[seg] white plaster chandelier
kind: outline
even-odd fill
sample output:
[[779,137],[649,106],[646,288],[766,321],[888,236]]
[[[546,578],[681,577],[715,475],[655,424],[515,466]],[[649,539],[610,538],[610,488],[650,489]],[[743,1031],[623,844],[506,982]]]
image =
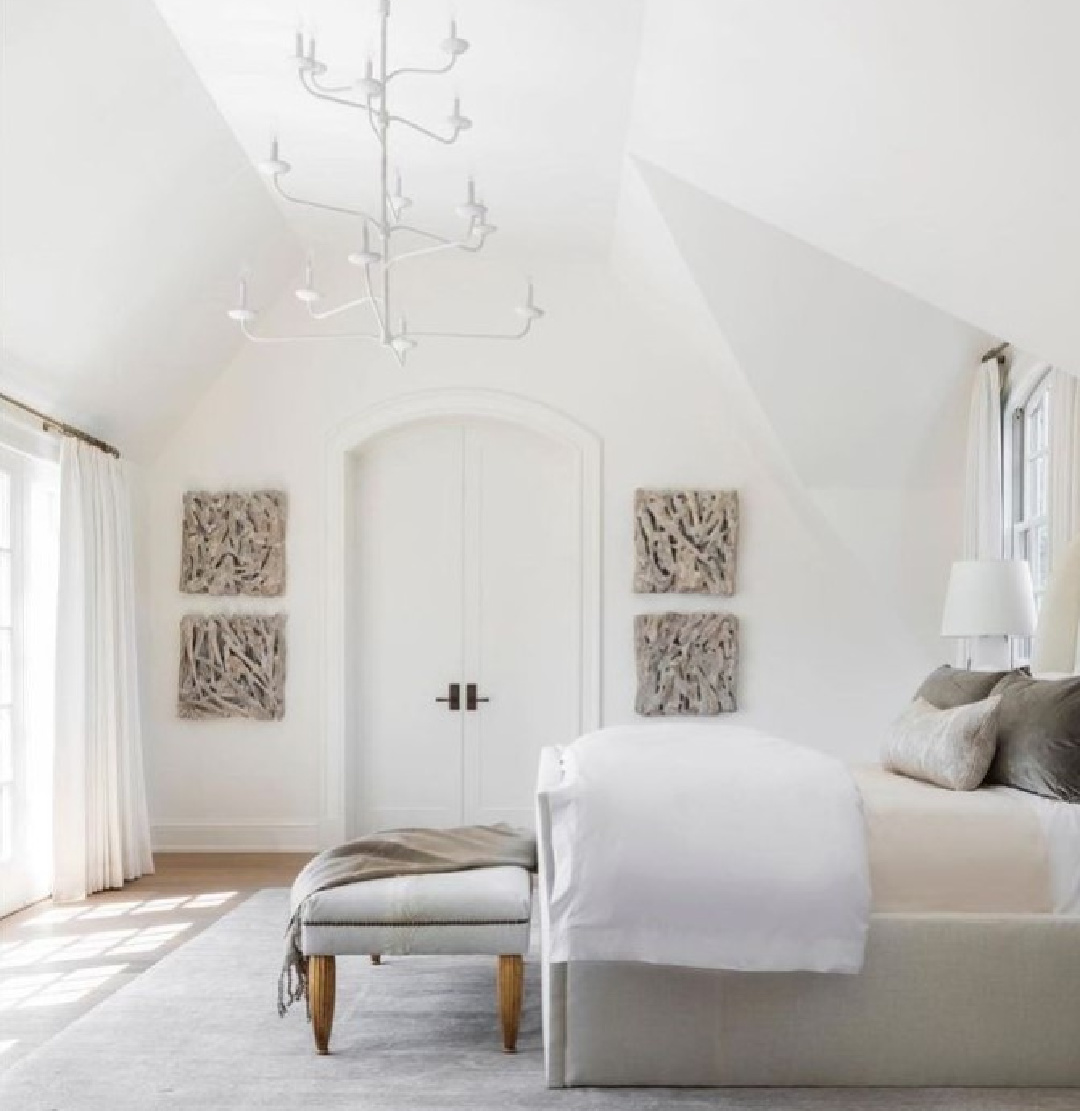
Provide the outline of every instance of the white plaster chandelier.
[[314,322],[322,322],[356,310],[368,316],[368,328],[356,331],[321,331],[292,335],[268,335],[255,332],[257,313],[249,304],[246,278],[241,278],[238,303],[228,313],[250,340],[259,343],[282,343],[321,339],[359,339],[373,342],[389,350],[400,366],[419,338],[516,340],[524,338],[544,312],[535,303],[531,279],[525,285],[525,299],[515,310],[520,322],[515,330],[503,332],[453,332],[413,330],[394,297],[393,276],[398,266],[408,260],[445,251],[480,252],[495,228],[471,178],[465,184],[463,203],[456,210],[463,223],[462,233],[456,239],[410,224],[405,215],[412,201],[402,193],[400,170],[395,169],[391,186],[390,133],[396,127],[405,127],[443,145],[453,145],[473,124],[461,111],[460,99],[455,97],[443,130],[434,130],[390,110],[394,84],[402,78],[448,74],[470,47],[451,20],[448,36],[440,45],[448,60],[438,68],[406,67],[388,69],[388,35],[391,0],[380,0],[378,54],[366,61],[363,77],[334,83],[327,78],[327,66],[318,59],[314,35],[296,34],[293,62],[303,88],[313,97],[355,112],[373,134],[379,153],[379,200],[374,212],[307,199],[286,191],[284,180],[292,168],[281,156],[277,137],[272,142],[269,158],[259,164],[260,173],[269,178],[275,191],[287,201],[314,209],[353,217],[359,222],[359,235],[346,259],[362,273],[360,295],[328,307],[316,285],[312,255],[308,255],[303,285],[294,291]]

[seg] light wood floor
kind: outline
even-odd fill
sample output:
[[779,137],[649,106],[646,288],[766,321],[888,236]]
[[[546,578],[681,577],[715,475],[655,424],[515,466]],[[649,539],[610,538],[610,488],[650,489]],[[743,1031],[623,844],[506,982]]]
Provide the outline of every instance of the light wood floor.
[[288,886],[309,856],[294,854],[158,854],[155,858],[156,873],[115,891],[103,892],[79,903],[57,905],[47,900],[0,920],[0,1071],[53,1036],[84,1013],[240,903],[253,892],[266,887]]

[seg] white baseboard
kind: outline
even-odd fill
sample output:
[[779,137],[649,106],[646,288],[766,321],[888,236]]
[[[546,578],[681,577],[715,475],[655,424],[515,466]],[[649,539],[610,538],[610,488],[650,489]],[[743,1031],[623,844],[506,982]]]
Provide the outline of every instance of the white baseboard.
[[154,825],[151,830],[152,846],[155,852],[313,852],[319,849],[319,823],[292,823],[273,825],[239,824]]

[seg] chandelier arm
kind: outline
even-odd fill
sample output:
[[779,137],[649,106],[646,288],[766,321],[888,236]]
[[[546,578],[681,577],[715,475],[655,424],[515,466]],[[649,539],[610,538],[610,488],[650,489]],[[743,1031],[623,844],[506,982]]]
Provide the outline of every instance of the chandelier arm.
[[324,83],[320,83],[317,75],[313,73],[309,73],[308,78],[312,86],[320,92],[327,94],[333,94],[346,92],[355,87],[351,84],[337,85],[328,85]]
[[402,67],[388,72],[386,76],[387,83],[401,76],[410,75],[423,76],[447,74],[454,68],[460,55],[453,55],[449,61],[439,68],[413,67]]
[[262,344],[279,344],[297,342],[305,342],[315,340],[352,340],[359,339],[377,342],[381,342],[382,337],[368,333],[335,333],[331,334],[321,333],[297,335],[261,336],[254,333],[249,326],[248,321],[241,321],[240,328],[246,338],[252,342]]
[[388,123],[399,123],[444,145],[453,145],[460,136],[460,131],[456,129],[450,137],[443,136],[405,117],[394,115],[388,115]]
[[424,238],[444,244],[452,242],[452,240],[447,237],[413,225],[399,223],[392,226],[389,230],[391,235],[398,232],[411,232]]
[[370,272],[370,266],[365,266],[364,271],[367,294],[380,331],[380,338],[384,343],[389,336],[384,310],[385,306],[374,294]]
[[360,102],[334,95],[327,91],[322,90],[313,83],[313,79],[306,72],[300,72],[300,83],[306,91],[315,98],[339,105],[356,109],[366,113],[371,116],[377,112],[366,102]]
[[484,333],[462,332],[422,331],[409,329],[409,337],[452,339],[512,340],[522,339],[530,333],[534,320],[531,318],[526,320],[518,331],[511,333]]
[[[395,224],[389,228],[390,234],[402,231],[410,232],[433,241],[443,246],[452,247],[474,254],[483,248],[486,237],[473,244],[468,240],[454,240],[444,236],[413,225],[403,224]],[[397,258],[409,257],[407,255],[401,255]],[[416,252],[408,252],[410,256]]]
[[330,318],[348,310],[369,304],[373,304],[374,298],[370,296],[366,296],[349,301],[330,309],[320,311],[314,309],[309,303],[308,308],[309,316],[314,320],[320,321]]
[[387,265],[393,268],[397,263],[420,256],[429,255],[451,249],[464,250],[474,250],[479,248],[470,247],[468,241],[448,241],[428,247],[420,248],[400,254],[388,260]]
[[281,184],[279,175],[274,175],[273,184],[276,192],[283,198],[293,203],[322,210],[361,218],[378,230],[379,226],[377,220],[365,211],[302,198],[287,192]]

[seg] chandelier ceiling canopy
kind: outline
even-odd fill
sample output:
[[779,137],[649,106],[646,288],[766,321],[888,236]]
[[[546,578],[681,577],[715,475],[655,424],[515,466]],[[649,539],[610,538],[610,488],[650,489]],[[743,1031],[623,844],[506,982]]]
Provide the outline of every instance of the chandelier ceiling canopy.
[[496,228],[472,178],[463,183],[462,203],[455,210],[462,223],[458,237],[443,235],[411,223],[406,216],[412,200],[403,193],[401,171],[390,158],[390,135],[395,129],[406,128],[436,143],[450,146],[474,126],[456,95],[440,128],[430,127],[393,111],[393,90],[399,80],[448,75],[470,47],[452,19],[440,47],[447,61],[435,68],[409,66],[388,68],[390,0],[380,0],[377,53],[365,60],[362,75],[351,79],[330,77],[327,65],[319,59],[315,35],[297,31],[291,60],[303,88],[314,98],[355,113],[361,127],[373,136],[378,155],[378,190],[376,206],[370,210],[331,204],[299,196],[286,187],[285,180],[293,168],[282,156],[278,138],[273,138],[268,156],[258,167],[281,197],[293,204],[352,217],[359,229],[346,260],[362,274],[359,295],[329,306],[317,284],[313,256],[307,255],[303,283],[294,293],[316,325],[346,313],[366,315],[367,327],[355,331],[315,330],[305,334],[269,335],[255,331],[258,314],[249,304],[246,278],[241,278],[237,305],[227,312],[249,339],[260,344],[332,339],[359,339],[373,342],[389,350],[400,366],[420,338],[515,340],[524,338],[544,312],[535,302],[532,281],[524,282],[524,298],[516,309],[518,328],[499,332],[454,332],[414,330],[409,324],[393,288],[396,267],[419,257],[452,251],[478,254]]

